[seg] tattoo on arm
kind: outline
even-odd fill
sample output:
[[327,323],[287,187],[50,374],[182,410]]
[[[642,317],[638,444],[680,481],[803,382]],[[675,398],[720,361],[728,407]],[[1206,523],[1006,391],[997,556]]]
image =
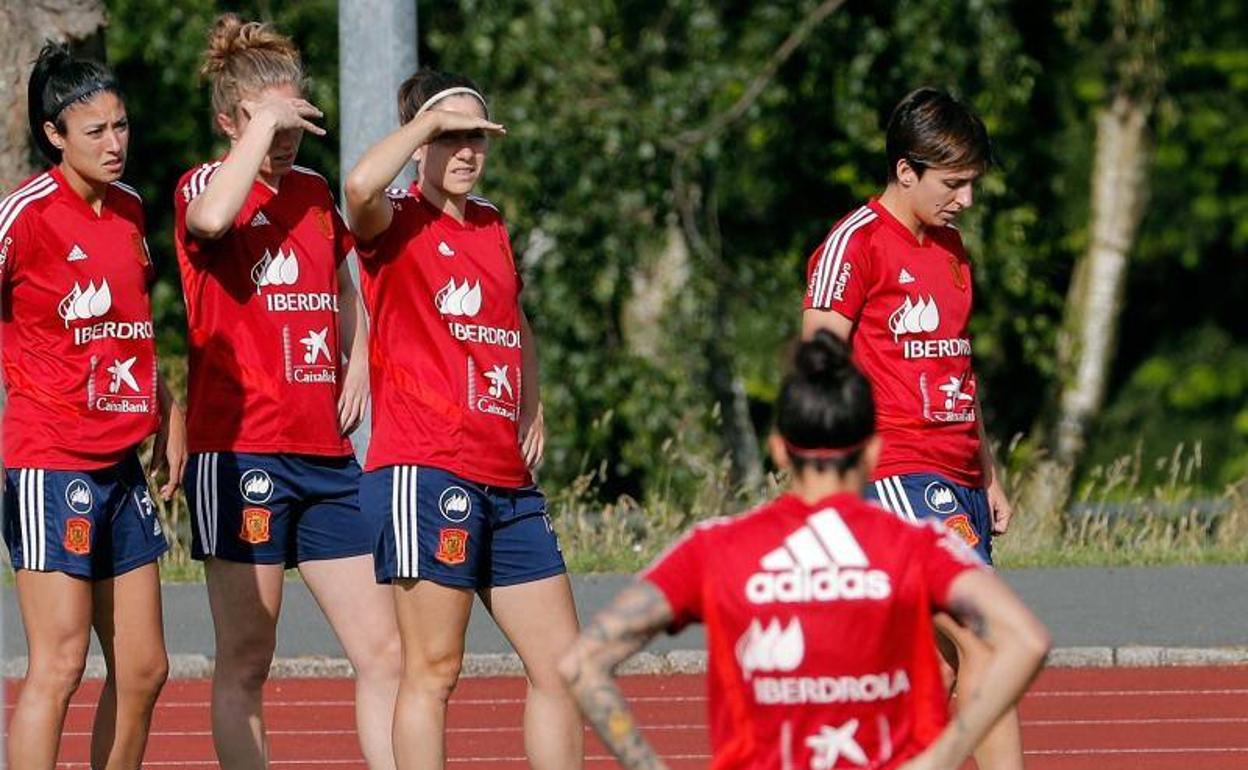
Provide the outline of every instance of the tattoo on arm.
[[586,717],[603,741],[624,767],[630,770],[656,770],[665,766],[637,727],[630,710],[612,675],[615,667],[640,649],[672,620],[672,613],[665,597],[651,584],[641,580],[628,588],[584,630],[572,653],[578,660],[575,671],[567,672],[570,688]]
[[989,636],[989,630],[987,618],[977,604],[969,598],[963,598],[952,601],[950,608],[950,614],[962,625],[970,630],[980,639],[987,640]]

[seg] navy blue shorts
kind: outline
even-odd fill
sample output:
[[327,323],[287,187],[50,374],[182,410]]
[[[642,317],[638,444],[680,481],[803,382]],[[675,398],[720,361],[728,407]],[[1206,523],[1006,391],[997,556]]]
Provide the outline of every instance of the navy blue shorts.
[[906,520],[937,519],[962,537],[988,565],[992,564],[991,554],[992,518],[986,492],[983,488],[958,485],[939,475],[928,473],[916,473],[884,477],[868,485],[864,495],[867,499],[875,501],[891,512]]
[[424,579],[446,586],[473,589],[526,583],[567,572],[547,511],[546,499],[535,485],[517,489],[482,485],[436,468],[421,466],[392,466],[365,473],[361,488],[361,501],[366,510],[383,512],[385,521],[376,545],[375,558],[377,581],[384,584],[396,579]]
[[115,465],[92,471],[67,471],[36,469],[5,469],[4,532],[13,568],[47,572],[57,571],[78,577],[97,580],[111,578],[157,560],[168,548],[141,464],[135,454]]
[[304,455],[215,452],[191,454],[184,482],[192,518],[192,557],[202,560],[212,556],[234,562],[294,566],[305,561],[341,558],[372,553],[380,522],[379,516],[361,511],[358,494],[361,471],[354,457],[325,457]]

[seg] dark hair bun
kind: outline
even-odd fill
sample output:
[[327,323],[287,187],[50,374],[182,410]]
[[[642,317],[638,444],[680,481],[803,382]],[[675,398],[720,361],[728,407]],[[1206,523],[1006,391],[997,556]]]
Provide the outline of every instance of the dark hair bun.
[[[852,362],[850,346],[830,331],[821,330],[798,346],[794,358],[793,369],[782,384],[777,406],[776,428],[790,447],[790,457],[796,468],[813,461],[816,465],[829,465],[843,472],[857,463],[861,456],[861,444],[875,431],[875,411],[869,383]],[[812,450],[854,448],[840,457],[811,460],[803,457],[794,447]]]
[[844,380],[850,366],[851,357],[848,345],[830,331],[821,329],[809,340],[803,343],[798,349],[795,362],[795,371],[803,379],[816,384],[833,385]]

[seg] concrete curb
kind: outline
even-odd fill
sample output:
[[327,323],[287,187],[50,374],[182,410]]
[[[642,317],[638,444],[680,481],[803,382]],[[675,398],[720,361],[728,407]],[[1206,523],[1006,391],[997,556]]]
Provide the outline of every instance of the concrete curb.
[[[1048,667],[1073,668],[1212,666],[1248,665],[1248,646],[1211,648],[1144,646],[1087,646],[1054,648],[1045,662]],[[641,652],[624,663],[618,671],[622,674],[698,674],[706,671],[706,653],[701,650],[675,650],[664,653]],[[270,670],[271,678],[348,678],[354,673],[347,659],[324,656],[302,656],[276,658]],[[524,674],[522,663],[516,654],[470,654],[465,655],[462,675],[468,677],[512,676]],[[199,679],[211,677],[214,662],[207,656],[194,654],[171,654],[170,659],[170,679]],[[26,671],[26,657],[3,660],[0,671],[4,678],[21,678]],[[88,656],[85,678],[100,679],[106,675],[102,656]]]

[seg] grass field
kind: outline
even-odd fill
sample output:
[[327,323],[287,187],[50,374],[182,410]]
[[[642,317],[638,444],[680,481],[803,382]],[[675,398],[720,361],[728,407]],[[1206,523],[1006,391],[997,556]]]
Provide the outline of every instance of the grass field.
[[[1215,493],[1198,485],[1199,452],[1178,448],[1146,471],[1140,456],[1127,457],[1088,474],[1072,500],[1067,515],[1036,519],[1020,511],[1008,534],[995,540],[994,558],[999,568],[1082,566],[1146,566],[1188,564],[1248,564],[1248,479]],[[700,479],[682,492],[662,490],[644,503],[625,496],[605,505],[597,494],[607,472],[602,467],[584,474],[569,485],[547,489],[551,513],[571,570],[576,573],[635,571],[653,559],[664,547],[696,521],[742,511],[781,491],[784,478],[769,476],[764,490],[735,490],[728,481],[728,462],[710,463],[694,460],[680,472]],[[161,570],[166,581],[201,581],[202,567],[189,558],[190,539],[189,520],[184,496],[180,494],[171,504],[160,504],[162,518],[174,540]],[[665,459],[672,463],[681,462],[682,453],[673,450]],[[1161,476],[1164,483],[1144,483],[1142,478]],[[1020,477],[1027,469],[1013,468],[1010,475]]]

